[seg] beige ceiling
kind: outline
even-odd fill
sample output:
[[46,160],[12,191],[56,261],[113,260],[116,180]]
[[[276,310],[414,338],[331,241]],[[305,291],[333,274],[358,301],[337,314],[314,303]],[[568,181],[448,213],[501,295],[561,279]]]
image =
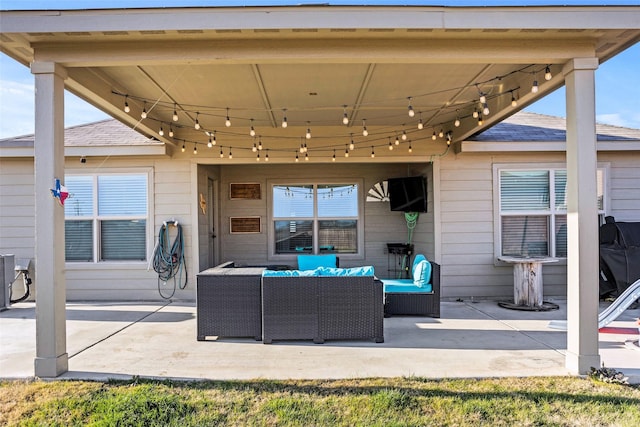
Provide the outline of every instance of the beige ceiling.
[[[370,156],[371,148],[395,161],[421,160],[446,148],[446,139],[431,134],[450,131],[455,143],[496,123],[565,83],[561,68],[573,57],[596,57],[602,62],[640,40],[640,7],[451,8],[433,7],[265,7],[261,8],[203,8],[25,12],[0,12],[2,51],[25,64],[38,60],[62,63],[68,70],[67,88],[127,124],[170,145],[175,156],[188,155],[196,144],[202,161],[219,162],[219,149],[207,150],[208,134],[215,131],[217,144],[225,153],[232,148],[237,162],[253,159],[252,145],[260,138],[274,159],[290,159],[303,142],[314,156],[329,161],[334,149],[342,156],[350,140],[365,149],[352,152],[350,162]],[[470,116],[479,105],[480,92],[486,93],[490,113],[481,125]],[[405,131],[408,138],[390,152],[386,146]],[[530,92],[534,79],[541,85],[537,95]],[[548,65],[554,77],[548,82],[543,76]],[[250,125],[256,129],[257,139],[249,137]],[[132,112],[124,113],[125,94]],[[143,107],[149,112],[146,120],[139,117]],[[171,120],[175,104],[180,120]],[[346,126],[341,123],[345,111],[350,121]],[[182,145],[190,147],[186,154],[179,152]],[[417,114],[408,116],[409,103]],[[285,115],[290,126],[280,127]],[[518,99],[517,107],[511,106],[512,96]],[[456,117],[462,119],[459,128],[454,125]],[[232,126],[224,126],[227,113]],[[362,136],[363,123],[370,135]],[[409,140],[415,153],[408,155]],[[173,138],[168,137],[169,126],[175,133]],[[196,118],[202,129],[193,128]],[[313,138],[304,138],[308,128]],[[424,130],[417,127],[422,118]]]

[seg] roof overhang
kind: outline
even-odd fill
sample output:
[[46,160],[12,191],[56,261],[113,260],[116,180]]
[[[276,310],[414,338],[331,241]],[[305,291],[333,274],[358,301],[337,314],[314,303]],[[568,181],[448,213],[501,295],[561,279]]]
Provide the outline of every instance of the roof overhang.
[[[310,6],[302,7],[233,7],[0,12],[1,50],[26,66],[35,61],[59,63],[68,70],[67,89],[147,136],[169,144],[173,156],[193,156],[193,147],[198,147],[198,161],[220,164],[233,149],[234,162],[254,161],[253,145],[261,141],[273,161],[290,162],[305,143],[313,161],[330,161],[335,152],[342,161],[370,161],[370,152],[376,150],[376,161],[423,161],[446,149],[448,131],[453,142],[465,140],[495,124],[564,84],[563,65],[573,58],[597,58],[601,63],[640,40],[640,7],[383,7]],[[484,109],[479,100],[484,93],[490,113],[479,124],[472,112]],[[540,84],[537,94],[530,91],[534,79]],[[215,131],[216,148],[206,148]],[[251,125],[257,130],[255,139],[248,135]],[[549,81],[544,77],[547,66],[552,73]],[[289,125],[286,129],[280,125],[285,115]],[[141,119],[141,110],[146,109],[149,117]],[[123,112],[125,100],[132,110]],[[175,108],[180,120],[171,119]],[[224,126],[227,115],[233,126]],[[357,150],[348,150],[352,139]],[[304,138],[309,128],[314,137]],[[361,134],[365,124],[370,135]],[[409,105],[416,114],[409,118]],[[346,113],[348,124],[340,122]]]

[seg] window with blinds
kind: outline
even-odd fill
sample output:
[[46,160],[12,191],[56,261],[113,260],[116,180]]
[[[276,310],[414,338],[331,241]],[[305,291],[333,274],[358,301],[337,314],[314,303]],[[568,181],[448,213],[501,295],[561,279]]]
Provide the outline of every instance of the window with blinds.
[[131,261],[145,261],[147,250],[148,178],[146,174],[110,174],[108,175],[71,175],[65,177],[65,184],[69,191],[70,195],[65,204],[65,257],[68,262]]
[[[567,174],[565,169],[545,169],[513,170],[503,169],[499,171],[500,243],[500,254],[504,256],[544,256],[567,257],[567,198],[566,194]],[[597,174],[598,207],[601,215],[604,215],[604,169],[598,169]]]
[[272,185],[272,197],[275,250],[274,254],[311,253],[335,253],[354,254],[358,252],[359,201],[357,184],[307,184],[303,185]]

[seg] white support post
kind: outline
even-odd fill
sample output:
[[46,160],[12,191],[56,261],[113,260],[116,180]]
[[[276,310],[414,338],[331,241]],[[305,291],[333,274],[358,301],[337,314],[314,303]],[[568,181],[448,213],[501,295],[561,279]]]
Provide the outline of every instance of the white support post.
[[33,62],[30,69],[35,78],[35,140],[34,147],[35,169],[35,270],[38,281],[36,300],[36,356],[34,364],[36,377],[56,377],[68,371],[68,355],[66,351],[66,286],[64,272],[65,254],[64,209],[52,195],[50,189],[54,188],[56,177],[64,184],[64,80],[67,76],[65,69],[58,64],[50,62]]
[[596,187],[597,157],[595,121],[595,71],[598,66],[598,58],[574,58],[566,64],[563,70],[566,82],[567,142],[567,223],[568,227],[567,294],[567,343],[566,366],[571,374],[587,374],[591,366],[599,368],[600,362],[598,336],[599,264],[598,260],[599,254],[597,194]]

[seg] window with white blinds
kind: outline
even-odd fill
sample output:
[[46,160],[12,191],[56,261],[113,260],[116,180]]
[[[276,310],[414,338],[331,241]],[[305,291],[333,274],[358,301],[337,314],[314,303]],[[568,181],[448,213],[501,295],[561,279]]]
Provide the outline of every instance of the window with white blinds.
[[272,185],[272,216],[274,228],[274,254],[313,253],[333,253],[354,254],[358,252],[359,214],[358,184],[343,184]]
[[65,254],[67,262],[134,261],[146,261],[147,247],[148,195],[148,174],[124,174],[86,175],[70,175],[65,177],[65,185],[69,191],[70,196],[65,203]]
[[[563,258],[567,256],[567,198],[566,194],[567,174],[565,169],[501,169],[497,172],[499,177],[500,237],[500,254],[504,256],[550,256]],[[604,169],[598,169],[597,174],[598,207],[601,215],[604,215]]]

